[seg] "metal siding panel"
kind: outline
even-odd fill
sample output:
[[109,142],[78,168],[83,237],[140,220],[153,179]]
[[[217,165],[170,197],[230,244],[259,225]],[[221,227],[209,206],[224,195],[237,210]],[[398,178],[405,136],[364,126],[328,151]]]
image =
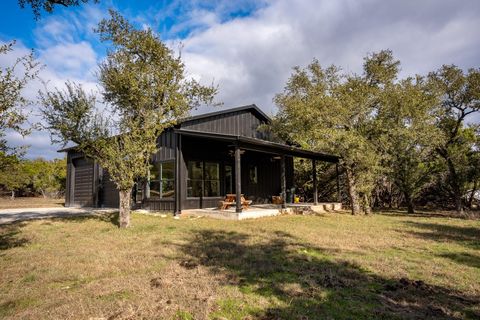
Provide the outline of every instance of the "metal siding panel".
[[75,166],[74,175],[74,194],[73,201],[74,205],[85,206],[90,206],[90,207],[94,205],[94,196],[93,192],[94,184],[94,165],[92,161],[89,161],[84,158],[80,158],[73,161],[73,165]]

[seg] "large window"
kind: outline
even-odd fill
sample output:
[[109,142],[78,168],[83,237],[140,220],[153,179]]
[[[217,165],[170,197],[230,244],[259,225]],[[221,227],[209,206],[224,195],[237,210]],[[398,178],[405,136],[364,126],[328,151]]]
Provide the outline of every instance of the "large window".
[[187,189],[187,197],[215,197],[220,196],[220,168],[219,163],[212,162],[196,161],[188,161],[187,165],[188,169]]
[[149,198],[153,199],[166,198],[174,198],[174,161],[167,161],[169,162],[164,162],[152,164],[150,168],[149,181]]

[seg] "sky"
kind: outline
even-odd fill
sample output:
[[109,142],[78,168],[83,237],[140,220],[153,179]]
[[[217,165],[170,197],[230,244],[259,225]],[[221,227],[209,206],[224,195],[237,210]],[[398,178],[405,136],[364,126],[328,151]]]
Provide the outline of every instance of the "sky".
[[[20,9],[17,0],[1,0],[0,5],[0,44],[16,39],[15,51],[7,56],[0,57],[0,66],[5,66],[33,49],[38,60],[44,65],[40,77],[48,88],[62,87],[65,81],[79,82],[88,90],[97,91],[98,87],[95,75],[98,63],[105,57],[106,49],[92,30],[102,18],[107,17],[109,7],[117,10],[138,28],[151,28],[177,53],[180,49],[188,75],[207,85],[213,82],[219,89],[217,100],[223,102],[222,109],[254,103],[269,115],[275,114],[276,108],[272,100],[275,94],[281,92],[294,66],[305,66],[315,58],[324,66],[334,64],[351,73],[361,73],[363,59],[367,54],[389,48],[401,62],[401,76],[424,74],[437,69],[444,64],[455,64],[464,69],[480,67],[480,0],[274,0],[242,1],[220,0],[126,1],[100,0],[100,4],[89,4],[78,7],[58,8],[51,14],[43,13],[40,19],[35,20],[30,8]],[[49,133],[37,130],[25,138],[14,132],[7,132],[7,140],[11,146],[29,145],[26,158],[43,157],[49,159],[64,156],[56,151],[62,146],[51,144]],[[34,100],[38,91],[44,88],[42,81],[34,81],[24,91],[24,95]],[[29,123],[41,121],[37,105],[31,105]],[[195,114],[213,111],[219,108],[206,106],[192,112]]]

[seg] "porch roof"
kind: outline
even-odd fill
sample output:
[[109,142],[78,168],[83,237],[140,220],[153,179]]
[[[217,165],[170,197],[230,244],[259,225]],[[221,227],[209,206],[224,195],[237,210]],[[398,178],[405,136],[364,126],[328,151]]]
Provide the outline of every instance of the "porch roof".
[[238,146],[243,149],[275,154],[282,155],[286,155],[318,160],[328,162],[337,163],[340,157],[335,155],[320,152],[316,152],[307,150],[293,146],[259,139],[236,135],[224,134],[182,129],[175,129],[175,132],[184,136],[188,136],[208,139],[227,142],[231,142],[233,144]]

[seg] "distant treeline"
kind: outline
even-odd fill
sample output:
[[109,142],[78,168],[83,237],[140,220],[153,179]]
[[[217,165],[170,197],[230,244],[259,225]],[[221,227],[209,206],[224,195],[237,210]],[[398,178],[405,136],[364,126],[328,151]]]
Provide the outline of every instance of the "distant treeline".
[[40,158],[32,160],[22,159],[12,156],[9,160],[7,165],[0,172],[0,188],[3,197],[7,195],[13,198],[17,196],[39,196],[56,198],[64,195],[66,175],[66,159],[61,159],[47,160]]

